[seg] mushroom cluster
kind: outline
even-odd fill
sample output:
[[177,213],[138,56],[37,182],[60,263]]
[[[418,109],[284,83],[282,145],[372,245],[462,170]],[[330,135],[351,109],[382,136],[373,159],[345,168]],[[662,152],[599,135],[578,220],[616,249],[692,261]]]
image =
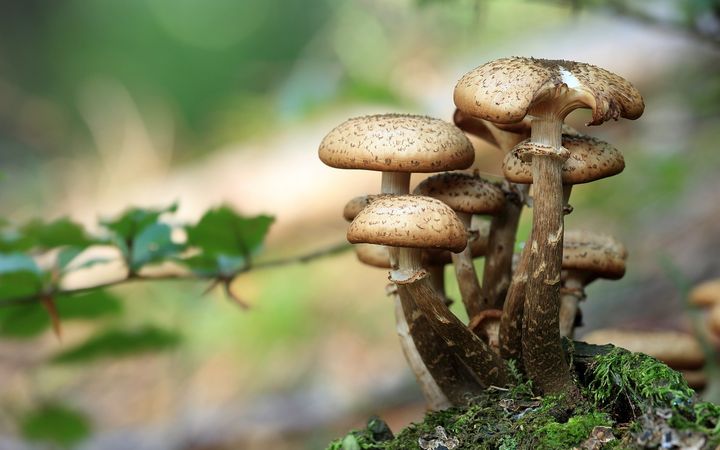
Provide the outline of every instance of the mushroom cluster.
[[[432,410],[467,403],[472,396],[490,386],[505,386],[512,382],[508,361],[527,376],[538,393],[575,392],[576,388],[562,345],[563,337],[571,338],[580,318],[579,302],[585,298],[584,287],[598,278],[617,279],[624,275],[626,251],[614,238],[586,231],[564,231],[564,216],[573,210],[568,203],[572,184],[586,183],[620,173],[624,167],[623,155],[611,145],[577,132],[563,123],[567,115],[577,108],[592,110],[591,126],[611,119],[640,117],[644,107],[640,94],[628,81],[603,69],[579,62],[513,57],[491,61],[465,74],[456,85],[454,124],[425,116],[388,114],[352,118],[334,128],[321,142],[318,155],[325,164],[338,168],[382,171],[381,191],[350,200],[342,214],[351,223],[347,235],[362,262],[389,269],[389,293],[395,300],[396,323],[403,351]],[[504,154],[503,179],[487,180],[465,171],[474,163],[475,152],[467,133],[498,147]],[[462,322],[449,308],[444,289],[444,266],[452,262],[469,323]],[[520,255],[514,255],[520,214],[527,205],[532,207],[532,232]],[[411,192],[411,173],[436,173],[415,186]],[[484,256],[483,274],[477,274],[473,259]]]

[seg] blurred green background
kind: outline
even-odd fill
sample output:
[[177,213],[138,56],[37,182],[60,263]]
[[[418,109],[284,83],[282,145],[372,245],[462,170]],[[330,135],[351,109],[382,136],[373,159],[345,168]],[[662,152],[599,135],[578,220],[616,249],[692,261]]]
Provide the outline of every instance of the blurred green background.
[[[213,0],[43,1],[3,2],[0,36],[0,217],[18,223],[37,216],[48,220],[67,215],[92,227],[98,218],[115,215],[128,206],[165,206],[179,200],[178,220],[196,221],[207,207],[225,202],[248,214],[276,215],[264,259],[298,254],[343,241],[345,225],[339,212],[348,198],[378,190],[378,175],[329,169],[317,160],[316,148],[325,133],[350,116],[374,112],[409,112],[451,118],[453,85],[465,71],[496,57],[515,55],[570,59],[597,64],[630,79],[646,97],[646,113],[638,122],[619,122],[588,130],[582,125],[588,114],[578,111],[568,120],[579,129],[613,143],[625,153],[627,168],[619,177],[575,188],[568,225],[613,233],[630,248],[628,277],[617,283],[600,282],[590,288],[583,330],[614,324],[632,327],[688,329],[683,300],[668,272],[670,266],[690,283],[720,274],[719,127],[720,91],[720,6],[716,0],[661,1],[419,0]],[[68,320],[62,342],[48,332],[29,338],[15,331],[37,310],[14,308],[0,344],[0,449],[44,448],[45,444],[92,449],[318,449],[376,411],[396,429],[422,416],[422,403],[395,338],[392,304],[384,295],[385,273],[360,266],[349,252],[321,261],[243,275],[232,288],[254,308],[243,313],[216,289],[204,297],[200,283],[183,282],[118,287],[103,300],[123,314],[98,313],[90,320]],[[133,327],[159,351],[90,358],[77,363],[51,361],[52,357],[100,330],[109,332],[120,327]],[[490,176],[498,173],[499,153],[479,145],[477,168]]]

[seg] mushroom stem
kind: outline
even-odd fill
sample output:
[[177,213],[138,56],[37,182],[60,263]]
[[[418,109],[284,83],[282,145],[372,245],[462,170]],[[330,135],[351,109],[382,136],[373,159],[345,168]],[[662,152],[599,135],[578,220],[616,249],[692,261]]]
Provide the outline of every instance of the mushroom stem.
[[585,298],[584,289],[584,284],[581,279],[569,273],[561,289],[560,305],[559,322],[560,336],[572,339],[574,335],[575,323],[576,313],[577,315],[579,301]]
[[[399,256],[399,270],[391,272],[391,280],[398,284],[398,293],[403,301],[410,298],[426,317],[435,333],[442,339],[446,352],[453,355],[464,369],[461,378],[469,380],[474,380],[480,388],[494,385],[499,387],[507,383],[507,373],[503,363],[487,344],[474,334],[448,309],[427,278],[427,274],[421,265],[421,250],[400,247]],[[468,388],[451,385],[445,380],[435,377],[438,384],[450,399],[455,402],[460,388],[460,398],[467,400]],[[432,369],[428,364],[428,369]]]
[[[441,410],[452,406],[451,402],[438,385],[438,384],[428,370],[418,350],[405,316],[402,301],[396,291],[392,294],[395,306],[396,330],[399,337],[404,355],[411,369],[415,376],[421,391],[431,410]],[[414,328],[419,325],[417,321],[413,323]]]
[[445,294],[445,270],[444,265],[440,264],[429,264],[426,269],[428,272],[430,281],[436,291],[445,299],[444,302],[447,303],[447,298]]
[[381,192],[384,194],[394,194],[403,195],[409,193],[409,189],[411,173],[409,172],[382,172],[381,187]]
[[525,250],[530,252],[524,311],[522,353],[524,365],[529,377],[542,392],[551,394],[575,389],[572,380],[568,363],[565,358],[559,331],[560,286],[563,243],[563,217],[562,168],[565,158],[560,154],[562,125],[564,115],[557,115],[550,111],[536,111],[543,113],[532,121],[531,140],[549,148],[547,154],[532,156],[532,169],[534,196],[533,219],[530,243]]
[[505,298],[501,319],[499,332],[500,352],[501,357],[506,360],[514,360],[519,363],[518,368],[523,369],[522,364],[522,330],[525,295],[525,289],[528,276],[527,271],[530,255],[529,251],[523,251]]
[[509,183],[504,188],[506,200],[502,210],[492,218],[488,240],[488,248],[485,260],[482,285],[483,291],[483,297],[487,302],[489,308],[502,309],[510,284],[512,276],[512,260],[518,226],[523,206],[522,198],[526,196],[528,191],[528,185]]
[[563,190],[562,194],[563,198],[563,211],[565,215],[570,214],[573,210],[571,205],[569,204],[569,200],[572,190],[573,184],[563,184]]
[[[488,307],[487,302],[483,296],[473,262],[470,240],[473,236],[469,236],[468,243],[464,250],[459,253],[451,253],[451,255],[461,297],[469,318],[471,318],[478,314]],[[470,232],[472,215],[468,213],[456,212],[469,234]]]

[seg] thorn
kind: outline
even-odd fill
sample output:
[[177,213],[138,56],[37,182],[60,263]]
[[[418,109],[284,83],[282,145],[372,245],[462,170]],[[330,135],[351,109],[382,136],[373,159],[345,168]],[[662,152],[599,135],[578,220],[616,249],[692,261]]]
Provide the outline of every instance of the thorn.
[[53,331],[58,340],[58,341],[62,341],[62,330],[60,318],[59,314],[57,310],[55,302],[52,296],[48,295],[44,295],[40,298],[42,303],[49,315],[51,320],[52,324]]
[[232,280],[227,279],[223,281],[223,286],[226,294],[229,298],[231,300],[236,304],[243,310],[249,310],[249,305],[237,295],[233,293],[230,285]]
[[209,294],[221,281],[220,279],[214,279],[202,293],[201,296],[205,296]]

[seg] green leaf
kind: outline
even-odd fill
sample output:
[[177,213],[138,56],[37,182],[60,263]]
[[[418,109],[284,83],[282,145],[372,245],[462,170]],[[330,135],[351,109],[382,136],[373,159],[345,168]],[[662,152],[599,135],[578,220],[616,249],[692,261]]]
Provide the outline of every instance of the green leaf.
[[51,403],[43,406],[39,409],[31,412],[22,418],[20,427],[23,437],[31,441],[43,441],[66,447],[76,444],[88,437],[91,432],[91,426],[89,420],[84,414],[57,403]]
[[[118,298],[104,290],[98,289],[86,293],[58,295],[55,299],[56,306],[60,319],[64,320],[85,319],[93,319],[117,314],[122,311],[122,304]],[[39,303],[32,303],[24,305],[16,305],[0,308],[0,336],[22,339],[32,338],[46,331],[51,325],[51,320],[46,309]]]
[[131,241],[148,226],[156,223],[162,214],[175,212],[177,209],[177,204],[173,204],[166,208],[156,209],[132,208],[126,211],[117,218],[110,220],[104,220],[100,222],[124,242]]
[[21,233],[30,241],[33,248],[49,249],[58,247],[69,246],[85,248],[97,242],[88,236],[82,226],[75,223],[66,218],[62,218],[49,223],[45,223],[37,219],[30,221],[21,228]]
[[207,212],[196,225],[187,228],[188,238],[188,245],[199,248],[201,253],[190,258],[185,261],[191,269],[203,275],[210,275],[214,274],[228,276],[235,274],[245,268],[249,262],[249,258],[256,254],[260,249],[274,218],[264,215],[253,217],[241,216],[228,207],[221,207]]
[[38,302],[26,305],[16,305],[0,308],[0,335],[7,337],[21,339],[26,339],[34,337],[44,332],[50,327],[51,321],[47,312]]
[[27,237],[23,235],[16,229],[3,223],[0,227],[0,252],[10,253],[11,252],[24,251],[30,249],[32,245],[31,241]]
[[73,265],[72,267],[68,267],[86,248],[70,247],[65,247],[58,254],[56,266],[64,272],[68,270],[78,270],[91,267],[97,264],[101,264],[113,261],[113,258],[103,257],[97,257],[86,260],[80,264]]
[[22,297],[35,295],[41,292],[43,283],[43,275],[34,260],[28,256],[23,254],[17,253],[4,254],[0,252],[0,300],[5,299]]
[[179,254],[185,247],[171,240],[172,229],[169,225],[160,223],[154,223],[144,228],[136,237],[133,244],[131,258],[131,266],[134,272],[144,265],[159,262]]
[[178,345],[181,339],[180,335],[174,331],[165,330],[152,326],[145,326],[135,330],[112,330],[104,331],[90,338],[85,342],[58,354],[53,358],[53,362],[60,363],[77,363],[97,360],[102,358],[111,357],[115,358],[135,355],[142,353],[168,350]]
[[77,294],[63,294],[56,297],[57,308],[61,317],[63,320],[82,319],[94,319],[100,317],[119,314],[122,310],[122,304],[118,297],[102,289],[97,289],[85,293]]

